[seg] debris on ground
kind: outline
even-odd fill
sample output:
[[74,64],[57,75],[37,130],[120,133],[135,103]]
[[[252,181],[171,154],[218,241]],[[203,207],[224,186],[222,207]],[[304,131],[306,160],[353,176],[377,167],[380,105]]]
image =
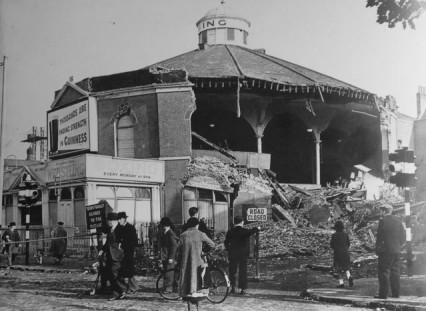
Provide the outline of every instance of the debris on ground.
[[[269,170],[258,169],[258,176],[254,176],[247,168],[243,168],[231,161],[227,163],[213,157],[195,158],[189,163],[187,173],[182,181],[183,185],[195,176],[207,176],[213,178],[223,185],[228,187],[236,182],[240,182],[240,191],[258,190],[273,194],[271,207],[273,220],[262,224],[263,229],[260,234],[260,242],[259,257],[264,258],[272,258],[290,256],[330,256],[330,241],[334,225],[337,220],[343,221],[346,230],[350,236],[351,242],[351,256],[356,265],[363,265],[376,260],[374,250],[378,221],[380,217],[379,210],[380,206],[386,203],[394,206],[396,212],[403,220],[404,198],[398,194],[393,185],[385,183],[381,191],[381,200],[366,200],[366,189],[351,189],[337,185],[310,190],[301,189],[293,185],[284,184],[277,182],[275,173]],[[413,232],[419,232],[420,240],[426,240],[426,214],[423,208],[419,208],[418,217],[414,220]],[[223,244],[225,237],[224,232],[214,236],[214,242],[218,246],[217,253],[221,254],[224,250]],[[422,201],[419,206],[425,205]]]

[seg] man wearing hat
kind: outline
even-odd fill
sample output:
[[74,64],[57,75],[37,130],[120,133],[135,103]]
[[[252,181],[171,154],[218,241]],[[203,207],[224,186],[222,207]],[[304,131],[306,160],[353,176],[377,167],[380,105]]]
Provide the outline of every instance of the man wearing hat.
[[60,221],[59,220],[58,225],[58,226],[51,231],[51,246],[50,250],[53,255],[55,258],[55,264],[61,264],[62,262],[63,257],[66,251],[67,245],[67,231],[63,228],[64,222]]
[[121,248],[119,233],[117,229],[118,223],[118,217],[117,213],[108,213],[106,218],[109,226],[110,226],[110,230],[107,234],[106,241],[98,255],[101,256],[105,253],[106,255],[106,269],[113,293],[113,297],[109,299],[109,301],[118,300],[124,298],[126,295],[123,289],[125,285],[119,277],[119,272],[121,265],[121,263],[124,257],[124,252]]
[[[205,223],[203,219],[199,219],[199,216],[198,211],[199,211],[198,207],[191,207],[189,210],[189,215],[191,218],[193,217],[198,219],[199,221],[198,230],[205,233],[209,238],[211,238],[211,234]],[[189,228],[188,223],[186,223],[182,226],[181,233],[181,234],[187,230]]]
[[379,220],[376,241],[376,253],[378,256],[378,268],[379,294],[374,298],[385,299],[388,297],[390,287],[392,298],[398,298],[400,293],[400,263],[401,249],[405,242],[406,238],[405,230],[401,220],[395,216],[392,215],[393,207],[388,204],[384,204],[380,208],[384,216]]
[[18,254],[20,243],[19,245],[20,240],[20,236],[18,232],[16,230],[16,223],[14,222],[10,222],[9,227],[3,234],[2,236],[2,240],[5,241],[6,245],[6,250],[8,257],[8,267],[10,267],[13,263],[15,259]]
[[241,290],[240,294],[245,294],[247,287],[247,267],[248,245],[249,237],[259,231],[260,227],[257,227],[250,229],[243,228],[244,220],[242,216],[236,216],[234,219],[234,227],[227,232],[225,240],[225,247],[228,252],[229,264],[229,273],[231,285],[231,289],[230,293],[235,293],[236,277],[237,269],[239,269],[239,287]]
[[136,281],[134,276],[136,273],[135,268],[134,257],[135,249],[137,245],[138,240],[136,230],[134,226],[127,222],[128,217],[125,212],[120,212],[117,214],[118,222],[119,224],[117,228],[122,248],[124,252],[124,258],[121,264],[120,277],[128,278],[128,281],[126,289],[127,294],[131,294],[136,292],[139,288]]
[[[175,261],[178,239],[177,235],[175,233],[171,228],[173,225],[171,221],[168,217],[163,217],[160,222],[160,225],[162,229],[159,236],[159,243],[160,259],[162,262],[164,270],[171,269],[175,267]],[[166,292],[170,292],[174,289],[172,288],[173,278],[173,273],[166,273],[164,280],[164,286],[163,290]]]

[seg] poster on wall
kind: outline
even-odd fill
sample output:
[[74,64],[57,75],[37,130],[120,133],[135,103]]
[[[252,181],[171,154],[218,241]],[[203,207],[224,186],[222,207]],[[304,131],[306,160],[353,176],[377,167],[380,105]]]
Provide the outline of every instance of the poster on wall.
[[47,116],[49,157],[55,157],[56,155],[60,155],[78,152],[86,150],[91,150],[91,139],[93,135],[91,136],[90,118],[89,118],[91,107],[96,105],[90,105],[89,99],[88,99],[60,109],[48,112]]

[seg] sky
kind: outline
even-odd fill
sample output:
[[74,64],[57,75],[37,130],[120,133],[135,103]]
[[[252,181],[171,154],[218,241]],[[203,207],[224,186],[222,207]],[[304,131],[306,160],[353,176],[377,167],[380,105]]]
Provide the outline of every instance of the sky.
[[[46,115],[54,99],[54,92],[62,87],[72,76],[74,83],[85,78],[139,69],[163,60],[197,49],[198,39],[196,22],[210,10],[220,5],[220,0],[0,0],[0,57],[6,56],[5,99],[4,103],[5,117],[3,145],[5,158],[12,157],[25,158],[28,144],[21,142],[33,126],[46,127]],[[268,54],[320,72],[364,89],[381,97],[389,95],[395,97],[401,113],[416,117],[416,95],[419,85],[426,86],[426,13],[416,21],[416,30],[404,29],[399,25],[392,29],[376,23],[376,8],[365,8],[366,0],[227,0],[226,4],[251,22],[248,40],[248,48],[264,48]]]

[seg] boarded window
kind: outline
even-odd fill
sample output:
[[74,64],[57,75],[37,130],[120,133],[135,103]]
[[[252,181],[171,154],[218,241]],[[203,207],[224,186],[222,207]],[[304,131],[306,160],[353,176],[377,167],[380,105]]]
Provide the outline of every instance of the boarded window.
[[118,157],[129,158],[134,158],[134,128],[132,118],[127,115],[120,118],[117,125],[117,145]]
[[234,41],[235,39],[235,30],[232,28],[228,28],[227,31],[227,40],[230,41]]
[[207,31],[204,31],[200,34],[201,38],[200,43],[205,44],[203,43],[207,43]]

